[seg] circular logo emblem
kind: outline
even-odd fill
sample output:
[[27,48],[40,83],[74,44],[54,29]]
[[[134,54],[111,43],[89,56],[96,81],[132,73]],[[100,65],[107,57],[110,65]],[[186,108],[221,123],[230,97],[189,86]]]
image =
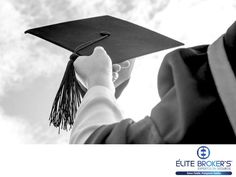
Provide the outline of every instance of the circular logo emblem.
[[201,159],[207,159],[210,155],[210,149],[209,148],[205,146],[202,146],[198,148],[197,153],[198,157]]

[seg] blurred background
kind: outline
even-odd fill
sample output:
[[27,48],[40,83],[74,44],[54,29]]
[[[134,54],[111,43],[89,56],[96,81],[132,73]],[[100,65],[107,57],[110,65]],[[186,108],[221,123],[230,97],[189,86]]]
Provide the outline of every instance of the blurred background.
[[[49,114],[54,97],[61,81],[70,52],[43,40],[23,33],[27,29],[56,23],[101,15],[109,15],[124,19],[155,31],[185,43],[185,47],[203,44],[210,44],[226,31],[229,26],[236,20],[236,0],[230,0],[150,0],[53,0],[1,0],[0,3],[0,142],[4,144],[13,143],[43,143],[68,143],[69,136],[69,132],[62,132],[58,136],[58,130],[53,127],[49,127]],[[157,76],[160,64],[165,54],[171,50],[164,51],[138,58],[135,64],[130,83],[118,101],[126,118],[132,118],[137,121],[150,114],[151,108],[160,101],[157,90]]]

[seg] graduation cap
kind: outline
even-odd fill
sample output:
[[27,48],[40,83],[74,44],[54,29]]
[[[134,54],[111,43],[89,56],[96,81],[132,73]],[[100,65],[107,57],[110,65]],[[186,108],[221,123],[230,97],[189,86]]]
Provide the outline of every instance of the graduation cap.
[[81,84],[77,81],[74,70],[73,63],[77,57],[83,55],[87,56],[92,54],[93,50],[96,46],[102,46],[106,51],[112,60],[113,64],[122,62],[126,60],[170,48],[179,46],[184,44],[155,32],[132,23],[110,16],[100,16],[98,17],[90,18],[56,24],[41,27],[28,30],[26,32],[46,40],[73,52],[68,63],[67,67],[58,91],[55,98],[50,115],[50,124],[52,124],[60,129],[68,130],[68,126],[71,128],[73,124],[75,115],[77,110],[86,91]]

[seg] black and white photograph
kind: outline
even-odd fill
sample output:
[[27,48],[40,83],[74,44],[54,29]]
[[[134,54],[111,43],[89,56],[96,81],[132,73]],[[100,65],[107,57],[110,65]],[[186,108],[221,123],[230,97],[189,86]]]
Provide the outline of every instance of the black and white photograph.
[[0,125],[0,143],[12,147],[20,145],[52,145],[56,148],[61,146],[70,145],[66,148],[92,148],[82,144],[94,144],[127,145],[153,145],[161,149],[160,145],[167,146],[176,145],[199,146],[203,160],[207,150],[213,150],[206,145],[217,145],[225,147],[236,144],[236,0],[101,0],[0,0]]

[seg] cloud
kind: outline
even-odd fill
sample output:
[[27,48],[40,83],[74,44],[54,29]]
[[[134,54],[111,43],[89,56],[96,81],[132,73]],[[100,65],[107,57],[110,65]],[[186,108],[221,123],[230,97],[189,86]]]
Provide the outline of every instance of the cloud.
[[160,14],[161,22],[159,30],[171,36],[175,36],[189,46],[196,45],[205,44],[209,44],[213,42],[225,32],[226,30],[235,20],[236,13],[235,8],[235,1],[233,0],[224,1],[218,0],[195,0],[191,1],[181,0],[171,1],[167,9]]
[[18,117],[12,116],[10,116],[6,115],[2,109],[0,109],[0,140],[1,140],[0,144],[35,144],[39,143],[46,144],[44,143],[51,144],[64,144],[69,142],[69,133],[67,132],[61,132],[61,134],[58,134],[58,132],[54,127],[44,126],[43,126],[39,124],[33,124],[26,120],[22,117],[16,116]]
[[56,53],[54,53],[49,50],[52,46],[48,47],[43,46],[41,42],[34,38],[25,35],[23,32],[33,26],[29,25],[31,21],[28,21],[29,18],[17,8],[13,2],[5,0],[2,0],[0,6],[0,26],[1,24],[0,33],[0,37],[1,41],[0,43],[1,51],[0,58],[1,56],[0,74],[0,95],[4,94],[4,89],[11,87],[15,87],[25,78],[29,79],[33,79],[41,75],[49,75],[62,67],[64,63],[62,57],[57,54],[62,52],[56,52],[56,49],[52,50]]
[[1,144],[8,144],[23,143],[32,142],[33,138],[31,133],[27,132],[26,129],[25,123],[23,119],[19,119],[19,117],[12,117],[5,115],[2,109],[0,109],[0,123],[1,121],[0,128],[0,134]]
[[[0,2],[0,46],[1,50],[0,57],[0,99],[12,90],[24,90],[32,81],[41,76],[45,77],[57,73],[64,69],[66,62],[67,62],[65,58],[68,57],[68,53],[48,43],[24,34],[24,30],[34,27],[38,25],[34,20],[38,21],[40,14],[36,14],[39,12],[43,13],[47,10],[45,7],[45,11],[41,11],[41,9],[34,9],[37,5],[37,1],[26,1],[20,5],[21,1],[10,1],[4,0]],[[8,115],[0,106],[1,138],[1,143],[63,143],[68,142],[68,135],[58,135],[57,130],[48,127],[48,125],[40,124],[30,124],[29,118],[24,117],[16,112],[12,115]],[[16,98],[12,98],[8,95],[9,99],[9,102],[20,102],[19,107],[23,106],[27,107],[25,100],[21,100],[17,101]],[[35,88],[35,94],[40,91],[40,88]],[[30,16],[29,13],[35,13],[35,16]],[[43,9],[46,5],[46,2],[42,7]],[[48,13],[52,13],[50,9]],[[35,111],[30,109],[27,111]],[[36,122],[39,123],[40,119]],[[0,103],[4,105],[4,102]],[[33,102],[28,104],[34,104]],[[35,114],[39,114],[36,111]]]

